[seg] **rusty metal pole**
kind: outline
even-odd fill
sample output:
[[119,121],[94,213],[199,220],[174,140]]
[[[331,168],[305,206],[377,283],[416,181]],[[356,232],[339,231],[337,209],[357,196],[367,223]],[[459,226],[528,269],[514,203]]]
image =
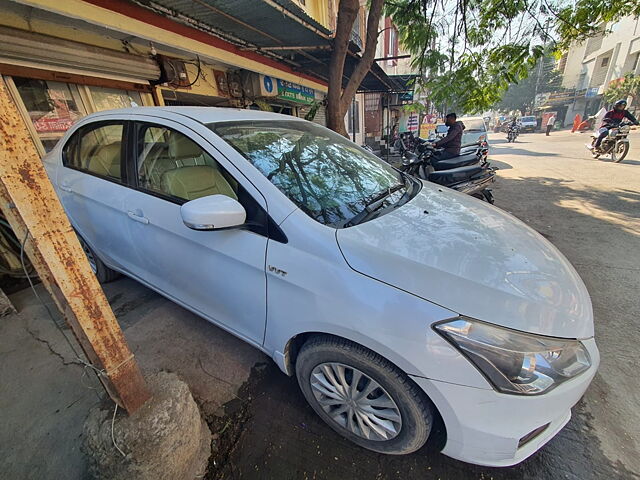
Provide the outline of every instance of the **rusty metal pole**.
[[0,194],[1,208],[9,222],[18,229],[18,234],[25,235],[29,231],[29,240],[38,273],[45,276],[45,284],[60,308],[65,303],[64,314],[89,360],[99,372],[99,377],[112,399],[130,413],[138,409],[150,396],[145,382],[101,287],[91,269],[74,231],[59,201],[25,125],[3,82],[0,79]]

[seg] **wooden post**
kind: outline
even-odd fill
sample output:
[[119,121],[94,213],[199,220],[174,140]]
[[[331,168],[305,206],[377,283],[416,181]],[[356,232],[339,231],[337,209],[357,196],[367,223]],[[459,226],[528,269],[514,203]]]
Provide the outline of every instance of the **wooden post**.
[[29,246],[32,261],[57,305],[61,308],[90,362],[100,372],[98,376],[113,399],[130,413],[139,408],[150,396],[142,375],[101,287],[91,269],[74,231],[60,203],[22,119],[6,88],[4,81],[0,81],[0,207],[21,240],[29,232]]

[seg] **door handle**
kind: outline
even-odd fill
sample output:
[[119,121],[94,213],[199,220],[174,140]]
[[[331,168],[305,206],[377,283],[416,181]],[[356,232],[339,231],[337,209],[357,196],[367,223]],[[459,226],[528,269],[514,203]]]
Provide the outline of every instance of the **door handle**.
[[127,214],[129,218],[135,221],[146,225],[147,224],[149,223],[149,220],[145,217],[141,215],[136,214],[135,212],[129,211],[128,210]]
[[60,185],[59,183],[59,188],[64,191],[67,192],[73,192],[72,188],[67,184],[65,183],[61,183]]

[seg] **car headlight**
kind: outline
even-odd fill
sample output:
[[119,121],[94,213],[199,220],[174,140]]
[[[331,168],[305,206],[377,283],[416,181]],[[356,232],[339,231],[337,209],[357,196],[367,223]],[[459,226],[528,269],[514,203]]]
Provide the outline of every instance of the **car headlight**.
[[534,395],[544,393],[587,370],[591,365],[591,360],[585,346],[579,340],[561,339],[519,332],[478,321],[465,318],[459,318],[454,320],[434,325],[435,329],[466,356],[485,376],[497,390],[503,393],[525,395]]

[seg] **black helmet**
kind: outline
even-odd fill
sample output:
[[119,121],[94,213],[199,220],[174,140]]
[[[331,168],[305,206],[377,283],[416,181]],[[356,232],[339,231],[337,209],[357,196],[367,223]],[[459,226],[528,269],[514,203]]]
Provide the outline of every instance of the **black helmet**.
[[622,99],[615,102],[614,106],[625,105],[625,106],[627,105],[627,101],[624,99]]

